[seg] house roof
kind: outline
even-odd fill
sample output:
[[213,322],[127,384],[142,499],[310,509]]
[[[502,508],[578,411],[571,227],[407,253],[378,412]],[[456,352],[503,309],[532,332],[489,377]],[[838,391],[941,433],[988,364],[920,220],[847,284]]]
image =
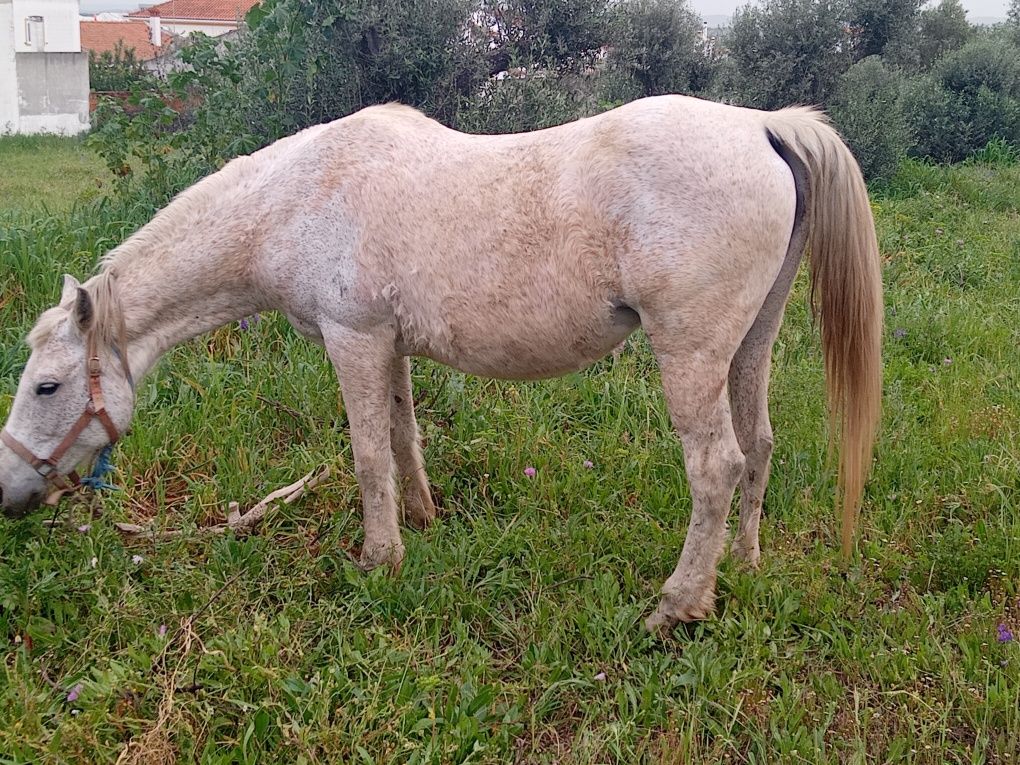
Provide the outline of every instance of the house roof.
[[125,50],[133,49],[136,60],[143,61],[153,59],[161,53],[161,48],[152,44],[149,24],[144,21],[98,21],[80,20],[81,44],[83,50],[99,53],[114,51],[119,41]]
[[134,17],[145,17],[157,15],[167,19],[216,20],[225,21],[235,21],[243,18],[246,14],[260,0],[166,0],[165,2],[141,8],[127,15]]

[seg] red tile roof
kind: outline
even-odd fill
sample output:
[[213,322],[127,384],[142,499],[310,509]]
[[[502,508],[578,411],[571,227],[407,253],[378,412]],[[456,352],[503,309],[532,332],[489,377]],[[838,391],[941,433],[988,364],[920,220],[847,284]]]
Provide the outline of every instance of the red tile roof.
[[162,50],[152,44],[149,24],[144,21],[80,21],[81,45],[83,50],[99,53],[114,51],[119,41],[125,50],[133,49],[136,60],[144,61],[155,58]]
[[145,17],[156,15],[169,19],[213,20],[232,21],[242,19],[246,14],[260,0],[166,0],[165,2],[142,8],[129,14],[132,17]]

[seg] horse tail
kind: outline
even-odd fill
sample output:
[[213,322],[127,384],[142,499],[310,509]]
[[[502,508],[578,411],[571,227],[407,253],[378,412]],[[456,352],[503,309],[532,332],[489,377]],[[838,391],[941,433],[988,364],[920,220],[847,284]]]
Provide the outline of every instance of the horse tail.
[[811,282],[810,299],[813,318],[819,323],[824,359],[828,405],[830,455],[839,441],[838,499],[842,520],[842,553],[848,559],[852,546],[854,525],[871,464],[880,413],[881,385],[881,340],[883,313],[880,255],[867,190],[857,162],[836,131],[827,122],[823,114],[799,106],[768,114],[765,124],[771,144],[792,169],[798,190],[799,209],[803,193],[804,217],[797,225],[806,227]]

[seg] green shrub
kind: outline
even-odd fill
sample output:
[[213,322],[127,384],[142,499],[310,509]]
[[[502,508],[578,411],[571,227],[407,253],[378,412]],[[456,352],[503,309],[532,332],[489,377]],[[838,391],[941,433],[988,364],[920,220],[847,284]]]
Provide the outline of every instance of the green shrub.
[[594,113],[597,106],[588,95],[581,82],[577,88],[569,88],[563,80],[538,74],[530,76],[526,75],[488,81],[482,88],[478,96],[469,103],[463,105],[458,115],[458,128],[467,132],[488,134],[521,132],[555,126]]
[[930,75],[916,79],[907,89],[904,101],[905,114],[913,136],[912,154],[942,162],[956,162],[983,148],[996,138],[1012,146],[1020,146],[1020,49],[1003,39],[976,39],[945,57],[934,67]]
[[94,51],[89,51],[89,86],[92,91],[128,91],[135,87],[154,88],[158,81],[154,75],[145,69],[141,62],[136,59],[133,48],[125,49],[122,42],[118,40],[113,51],[105,51],[98,54]]
[[832,119],[850,146],[868,180],[889,179],[907,153],[909,137],[901,105],[901,77],[886,67],[877,55],[862,60],[853,66],[842,76],[830,109]]

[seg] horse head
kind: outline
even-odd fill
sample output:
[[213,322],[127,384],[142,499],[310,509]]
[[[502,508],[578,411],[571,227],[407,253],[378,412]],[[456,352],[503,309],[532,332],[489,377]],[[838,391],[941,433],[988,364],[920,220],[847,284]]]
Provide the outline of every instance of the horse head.
[[[7,421],[0,435],[0,506],[8,517],[21,517],[39,505],[52,490],[70,488],[80,482],[74,468],[93,459],[127,430],[136,398],[124,348],[122,323],[112,306],[97,305],[97,298],[74,278],[66,275],[60,303],[43,314],[28,337],[31,354],[20,380]],[[112,299],[112,293],[99,294],[98,300]]]

